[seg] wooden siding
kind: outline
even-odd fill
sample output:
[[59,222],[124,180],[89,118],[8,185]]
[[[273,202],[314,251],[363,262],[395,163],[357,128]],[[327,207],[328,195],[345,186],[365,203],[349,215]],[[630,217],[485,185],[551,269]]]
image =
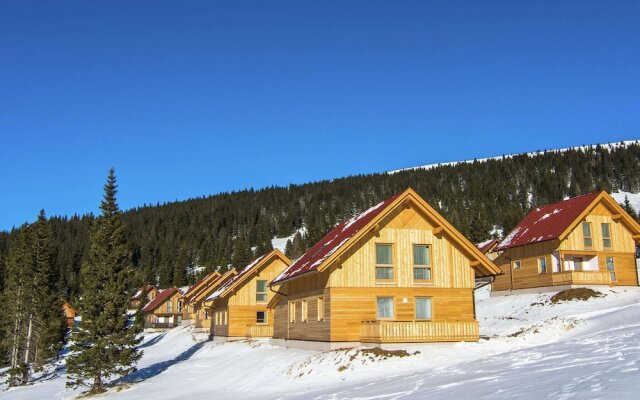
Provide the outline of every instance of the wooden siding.
[[273,337],[273,325],[249,325],[247,327],[245,336],[248,338]]
[[553,273],[552,276],[552,284],[557,286],[558,285],[609,285],[611,282],[609,272],[591,271],[563,271],[565,272]]
[[[228,336],[228,327],[229,329],[228,320],[228,308],[224,307],[219,307],[214,310],[213,320],[211,324],[211,334],[218,336]],[[225,323],[223,316],[226,312],[227,316],[227,323]]]
[[606,260],[608,256],[613,257],[614,261],[614,268],[616,276],[616,280],[612,282],[612,285],[621,286],[638,286],[638,280],[635,253],[627,253],[601,252],[598,260],[600,271],[607,271]]
[[[280,258],[274,258],[271,262],[259,270],[257,274],[255,273],[238,287],[235,290],[233,294],[229,296],[228,304],[232,306],[238,306],[257,305],[256,296],[257,280],[265,280],[267,284],[276,278],[287,266]],[[267,299],[264,303],[265,305],[276,294],[267,287]]]
[[[492,286],[493,290],[507,290],[511,289],[511,281],[513,278],[513,288],[526,288],[552,285],[552,279],[551,275],[553,268],[552,254],[558,246],[559,240],[554,240],[508,249],[495,259],[495,263],[505,274],[496,276]],[[547,272],[543,274],[539,273],[538,259],[544,256],[547,264]],[[517,260],[521,261],[521,269],[513,269],[512,262]]]
[[[632,234],[623,223],[612,220],[612,214],[604,205],[600,204],[585,219],[585,221],[591,223],[591,230],[593,246],[585,248],[583,239],[582,224],[578,224],[574,230],[564,239],[560,245],[560,250],[588,250],[624,253],[635,253],[635,242]],[[610,223],[610,234],[612,247],[606,249],[603,245],[601,226],[602,223]]]
[[474,320],[468,321],[417,321],[368,321],[361,324],[360,338],[362,342],[371,343],[428,342],[459,341],[478,341],[479,337],[479,326],[478,322]]
[[[343,261],[330,268],[331,274],[328,287],[364,287],[385,286],[408,287],[417,286],[421,284],[441,288],[473,288],[475,283],[475,276],[468,257],[450,241],[446,235],[434,235],[432,226],[427,218],[413,208],[400,208],[386,218],[379,232],[366,234],[355,247],[342,257]],[[385,283],[377,282],[375,278],[375,261],[376,254],[375,247],[377,243],[392,245],[392,251],[394,274],[393,283]],[[418,283],[413,280],[413,245],[429,245],[432,281],[428,283]]]

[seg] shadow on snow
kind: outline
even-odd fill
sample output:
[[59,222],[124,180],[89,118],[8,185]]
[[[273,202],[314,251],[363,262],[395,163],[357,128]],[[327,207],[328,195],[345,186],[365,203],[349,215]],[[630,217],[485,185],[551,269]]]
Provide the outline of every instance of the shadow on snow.
[[166,336],[167,332],[163,332],[157,336],[145,342],[139,346],[137,347],[140,348],[145,348],[156,344]]

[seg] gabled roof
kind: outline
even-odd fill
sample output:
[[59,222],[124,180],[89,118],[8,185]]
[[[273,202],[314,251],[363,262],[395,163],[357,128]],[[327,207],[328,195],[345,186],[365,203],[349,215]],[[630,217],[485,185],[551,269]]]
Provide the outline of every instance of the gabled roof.
[[131,300],[136,300],[140,299],[140,298],[144,292],[148,293],[153,289],[157,290],[157,288],[153,285],[147,285],[140,287],[136,292],[130,299]]
[[191,297],[195,296],[202,290],[206,288],[208,284],[218,279],[221,275],[219,272],[215,271],[208,274],[199,280],[185,292],[183,296],[188,302]]
[[636,234],[640,234],[640,227],[620,206],[610,195],[603,191],[599,191],[579,196],[562,201],[538,207],[525,216],[521,221],[498,246],[498,250],[502,250],[556,239],[563,240],[587,215],[598,203],[603,202],[611,209],[620,215],[621,220]]
[[476,243],[475,245],[483,254],[487,254],[488,252],[492,251],[495,246],[499,243],[499,239],[490,239],[480,243]]
[[154,310],[163,303],[170,298],[176,293],[181,293],[177,288],[167,288],[169,289],[162,290],[155,298],[145,305],[142,311],[145,312],[149,312]]
[[477,263],[474,267],[479,276],[484,276],[500,274],[500,270],[483,254],[418,195],[410,188],[387,199],[350,219],[344,221],[339,224],[277,277],[270,285],[278,285],[306,274],[324,270],[337,258],[369,231],[374,228],[381,220],[395,209],[406,202],[410,202],[421,210],[433,220],[435,226],[450,236],[454,242],[458,242]]
[[210,301],[225,296],[249,278],[251,277],[253,272],[258,270],[264,266],[275,257],[281,259],[287,266],[291,264],[291,260],[278,249],[275,249],[270,252],[255,259],[238,274],[226,282],[207,298],[206,301]]
[[239,273],[233,267],[217,279],[200,291],[191,299],[191,303],[195,303],[200,301],[204,299],[205,303],[207,301],[208,297],[210,297],[212,292],[216,290],[227,282],[235,277]]

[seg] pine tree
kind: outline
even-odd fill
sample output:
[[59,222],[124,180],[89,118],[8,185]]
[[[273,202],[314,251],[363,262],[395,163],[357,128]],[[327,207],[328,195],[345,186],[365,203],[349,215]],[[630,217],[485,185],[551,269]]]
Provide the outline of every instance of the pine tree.
[[75,387],[87,385],[86,381],[91,380],[90,393],[99,393],[105,390],[103,380],[111,376],[123,376],[135,371],[135,364],[143,354],[136,347],[141,340],[138,336],[140,329],[139,325],[130,323],[127,313],[128,303],[128,294],[126,284],[127,275],[132,273],[129,249],[127,245],[119,209],[116,200],[117,185],[114,170],[111,168],[104,188],[105,192],[100,208],[102,213],[96,220],[90,236],[90,247],[88,255],[81,272],[81,295],[79,310],[83,320],[79,327],[73,330],[72,335],[73,344],[71,348],[72,353],[67,362],[68,386]]
[[623,205],[623,209],[633,218],[638,222],[639,218],[638,214],[634,208],[631,204],[628,198],[629,197],[625,195],[625,199]]

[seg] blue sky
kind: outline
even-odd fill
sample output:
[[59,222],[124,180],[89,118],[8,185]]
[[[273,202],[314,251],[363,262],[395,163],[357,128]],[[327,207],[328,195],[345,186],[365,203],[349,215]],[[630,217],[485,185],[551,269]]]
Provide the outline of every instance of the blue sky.
[[298,183],[425,164],[640,137],[640,4],[636,1],[459,2],[449,1],[290,1],[92,1],[31,2],[26,0],[0,3],[0,230],[34,220],[41,207],[50,215],[96,212],[109,166],[115,166],[120,186],[119,198],[122,209],[245,188]]

